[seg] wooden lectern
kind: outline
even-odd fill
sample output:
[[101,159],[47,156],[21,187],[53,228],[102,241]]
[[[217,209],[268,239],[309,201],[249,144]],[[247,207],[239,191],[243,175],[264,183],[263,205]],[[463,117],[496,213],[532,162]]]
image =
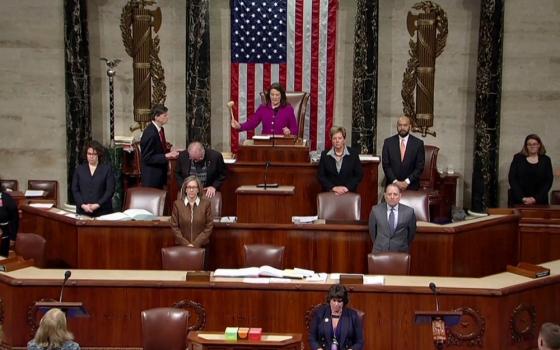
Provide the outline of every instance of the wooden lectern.
[[293,211],[297,206],[295,202],[295,186],[281,186],[273,188],[263,188],[255,186],[239,186],[236,191],[237,199],[237,212],[238,222],[243,223],[291,223],[292,216],[297,214]]
[[262,340],[258,341],[244,340],[226,340],[223,333],[211,332],[189,332],[187,339],[193,350],[241,350],[254,349],[301,350],[301,334],[263,334]]
[[427,324],[431,322],[434,345],[436,349],[443,350],[446,339],[446,328],[453,326],[459,323],[462,313],[453,311],[415,311],[415,324]]
[[34,306],[39,313],[45,313],[49,310],[53,308],[57,308],[64,312],[67,318],[89,317],[89,314],[85,308],[82,302],[69,302],[47,301],[39,301],[35,302]]
[[297,139],[286,137],[272,136],[268,139],[262,140],[251,140],[239,147],[237,158],[237,162],[268,162],[291,163],[310,163],[309,150],[310,152],[309,146],[297,141]]

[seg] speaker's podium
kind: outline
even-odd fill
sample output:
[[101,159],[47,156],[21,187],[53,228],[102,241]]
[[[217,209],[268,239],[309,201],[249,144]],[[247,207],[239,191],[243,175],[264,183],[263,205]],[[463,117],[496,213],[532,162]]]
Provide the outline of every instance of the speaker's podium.
[[291,163],[309,163],[309,147],[304,141],[293,136],[273,135],[263,135],[259,136],[254,136],[252,140],[249,140],[239,147],[237,158],[237,162],[268,162]]
[[462,312],[448,311],[443,311],[436,310],[432,311],[415,311],[415,323],[419,325],[424,324],[431,324],[432,328],[433,342],[436,349],[443,349],[446,339],[446,328],[451,327],[458,324],[462,315]]
[[262,185],[247,185],[241,186],[236,189],[237,201],[237,212],[238,222],[243,223],[291,223],[291,218],[298,213],[293,211],[297,208],[294,186],[279,186],[275,184],[271,187],[266,187]]
[[226,340],[223,333],[209,332],[199,332],[189,332],[187,339],[193,350],[245,350],[249,349],[284,350],[301,350],[301,334],[271,334],[263,333],[261,340]]

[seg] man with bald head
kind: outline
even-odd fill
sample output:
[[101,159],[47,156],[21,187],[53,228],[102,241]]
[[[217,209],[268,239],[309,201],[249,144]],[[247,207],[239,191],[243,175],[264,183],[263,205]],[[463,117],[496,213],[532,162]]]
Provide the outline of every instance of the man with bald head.
[[395,184],[402,191],[409,190],[417,190],[420,186],[419,180],[424,168],[425,160],[424,142],[410,134],[411,126],[411,119],[405,115],[398,118],[397,127],[397,134],[384,140],[382,152],[382,165],[386,180],[386,184]]
[[215,193],[219,190],[226,177],[227,169],[222,154],[209,148],[205,148],[200,142],[196,141],[190,143],[186,151],[180,152],[176,167],[176,173],[177,183],[180,188],[185,178],[192,175],[197,176],[204,188],[206,197],[210,198],[214,197]]
[[547,322],[542,325],[538,338],[538,350],[560,350],[560,326],[553,323]]

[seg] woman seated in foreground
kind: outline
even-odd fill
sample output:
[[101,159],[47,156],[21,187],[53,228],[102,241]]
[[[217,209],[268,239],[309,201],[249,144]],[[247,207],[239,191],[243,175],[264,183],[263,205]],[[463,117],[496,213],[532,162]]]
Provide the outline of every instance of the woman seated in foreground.
[[27,350],[45,350],[49,349],[72,350],[79,350],[80,346],[75,341],[74,343],[72,333],[67,330],[67,326],[65,314],[59,308],[52,308],[42,318],[35,336],[27,345]]

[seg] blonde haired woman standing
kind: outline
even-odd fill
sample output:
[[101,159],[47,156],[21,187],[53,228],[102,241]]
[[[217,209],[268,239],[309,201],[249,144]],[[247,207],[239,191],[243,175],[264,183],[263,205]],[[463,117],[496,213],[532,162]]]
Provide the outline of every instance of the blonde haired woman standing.
[[63,312],[57,308],[52,308],[42,318],[40,322],[39,327],[33,339],[27,343],[27,350],[48,350],[52,349],[63,350],[79,350],[80,346],[75,342],[74,343],[72,333],[67,330],[66,318]]

